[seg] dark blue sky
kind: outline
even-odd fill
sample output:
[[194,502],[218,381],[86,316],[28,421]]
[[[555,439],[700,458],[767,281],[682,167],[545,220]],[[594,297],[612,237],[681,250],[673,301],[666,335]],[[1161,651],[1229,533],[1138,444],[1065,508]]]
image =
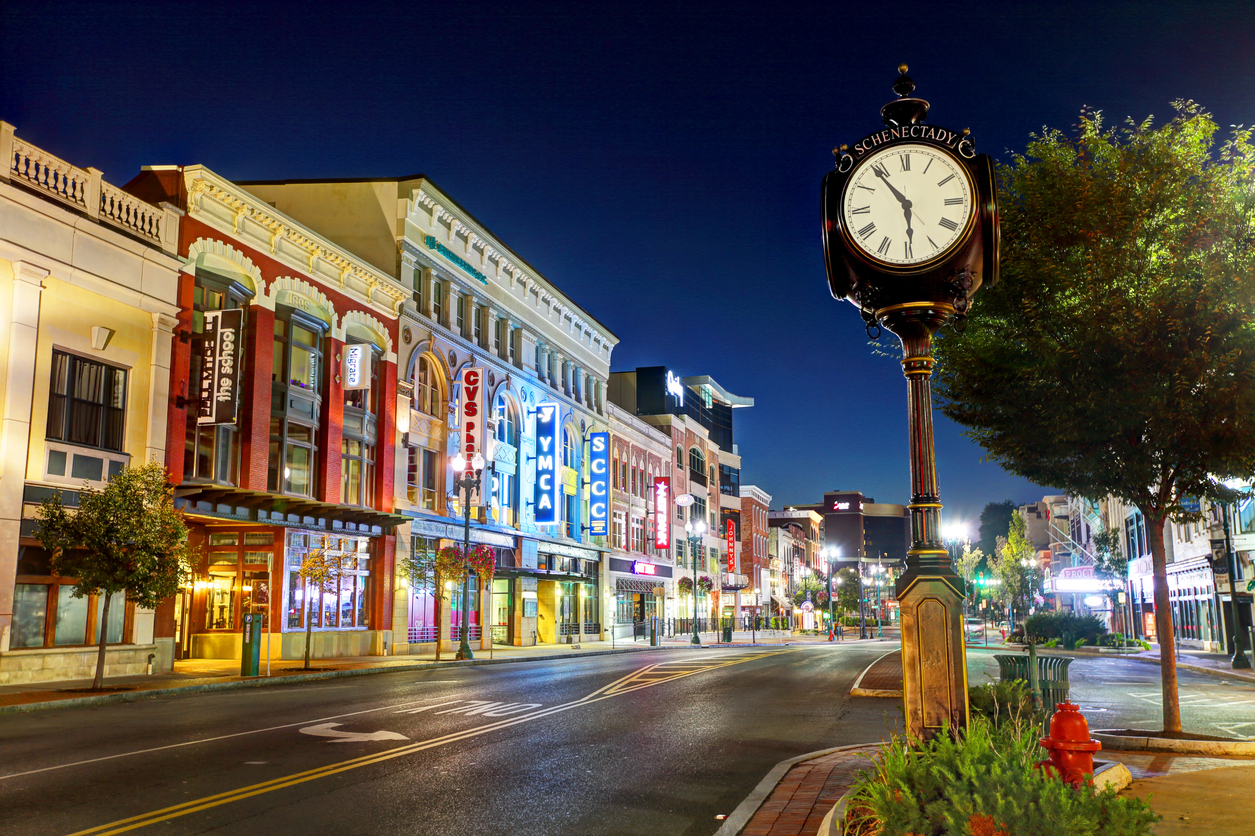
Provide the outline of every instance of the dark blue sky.
[[[121,185],[144,164],[203,164],[234,180],[427,174],[513,249],[620,337],[614,369],[661,364],[685,375],[710,374],[732,392],[757,398],[757,407],[736,413],[745,480],[772,492],[776,505],[818,501],[825,489],[852,489],[892,503],[909,499],[904,383],[897,360],[873,356],[855,309],[827,294],[819,237],[818,188],[835,146],[875,131],[899,63],[906,61],[936,125],[971,129],[978,149],[1004,160],[1042,126],[1069,128],[1083,104],[1103,110],[1110,119],[1169,115],[1174,98],[1194,98],[1226,125],[1255,120],[1255,8],[1247,2],[753,3],[283,3],[56,3],[9,0],[0,7],[0,116],[29,141]],[[957,427],[937,415],[938,472],[948,519],[974,519],[989,500],[1031,501],[1047,492],[988,463]]]

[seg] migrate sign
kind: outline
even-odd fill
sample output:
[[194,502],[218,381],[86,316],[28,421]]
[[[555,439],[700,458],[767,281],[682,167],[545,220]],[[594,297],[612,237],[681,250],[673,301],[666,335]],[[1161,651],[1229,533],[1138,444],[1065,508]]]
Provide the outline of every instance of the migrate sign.
[[371,346],[363,344],[350,344],[344,346],[342,365],[342,390],[365,390],[370,388],[371,382]]
[[559,522],[557,507],[559,487],[557,454],[559,435],[559,405],[552,403],[539,403],[536,408],[536,472],[534,496],[534,507],[535,523],[543,525],[553,525]]
[[238,309],[205,312],[202,340],[202,367],[200,383],[197,424],[202,425],[234,424],[236,420],[236,409],[238,378],[239,344],[243,311]]
[[590,473],[589,532],[591,536],[606,536],[608,532],[609,515],[608,508],[609,473],[609,432],[595,432],[590,435]]
[[656,477],[653,484],[655,544],[655,549],[670,549],[670,494],[669,477]]

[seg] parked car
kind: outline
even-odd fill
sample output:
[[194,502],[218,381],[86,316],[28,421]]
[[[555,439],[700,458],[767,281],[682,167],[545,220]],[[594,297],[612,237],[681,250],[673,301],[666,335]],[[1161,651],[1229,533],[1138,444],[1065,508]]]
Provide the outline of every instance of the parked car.
[[974,636],[983,638],[985,627],[984,621],[980,618],[970,617],[965,620],[965,633],[969,636]]

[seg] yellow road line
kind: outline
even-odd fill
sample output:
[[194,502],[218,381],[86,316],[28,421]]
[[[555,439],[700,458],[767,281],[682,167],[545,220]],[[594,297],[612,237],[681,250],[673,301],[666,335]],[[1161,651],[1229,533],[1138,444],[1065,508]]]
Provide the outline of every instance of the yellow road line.
[[578,700],[483,726],[351,759],[190,801],[76,832],[69,836],[111,836],[218,806],[335,774],[456,742],[594,703],[623,694],[715,669],[796,650],[790,649],[725,660],[692,671],[670,672],[665,679],[637,681],[639,675],[657,669],[660,665],[651,665],[619,679]]

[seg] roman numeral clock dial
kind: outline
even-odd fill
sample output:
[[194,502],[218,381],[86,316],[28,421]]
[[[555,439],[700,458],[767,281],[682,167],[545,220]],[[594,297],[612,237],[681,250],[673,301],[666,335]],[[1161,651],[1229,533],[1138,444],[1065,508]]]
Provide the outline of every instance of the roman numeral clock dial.
[[841,198],[842,223],[846,239],[871,262],[898,267],[917,267],[929,264],[943,257],[964,240],[973,222],[974,209],[973,184],[963,165],[938,148],[920,144],[898,144],[881,150],[865,158],[851,173]]

